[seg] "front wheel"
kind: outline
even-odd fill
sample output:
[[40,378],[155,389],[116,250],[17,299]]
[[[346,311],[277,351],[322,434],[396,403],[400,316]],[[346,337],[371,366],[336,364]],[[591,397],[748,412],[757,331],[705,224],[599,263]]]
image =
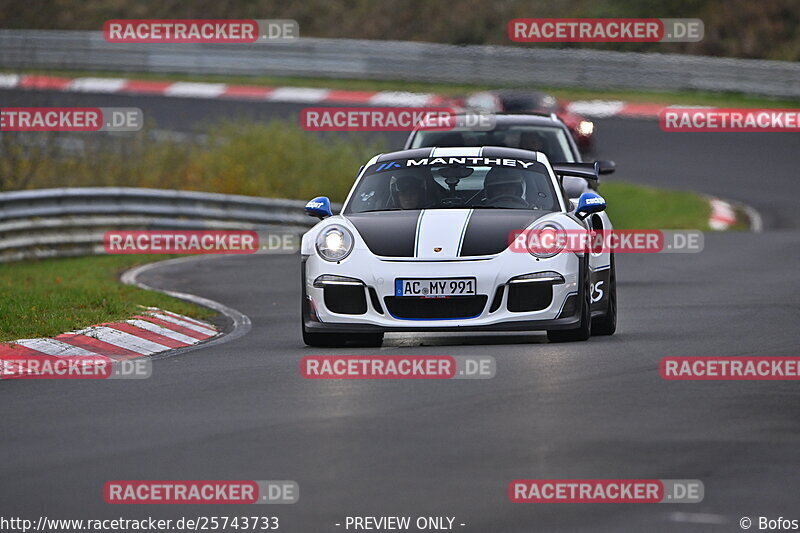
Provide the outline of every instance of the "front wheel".
[[346,339],[344,335],[339,333],[328,333],[308,332],[303,325],[302,332],[303,341],[307,345],[313,347],[341,347],[345,345]]
[[305,325],[302,326],[302,336],[305,344],[312,347],[343,347],[348,341],[360,346],[369,347],[381,347],[384,337],[384,332],[351,334],[342,333],[310,332],[306,330]]
[[355,344],[366,347],[381,347],[384,339],[384,335],[383,331],[378,333],[367,333],[347,335],[348,339]]
[[559,330],[548,330],[547,333],[548,340],[555,343],[560,342],[576,342],[588,340],[592,332],[591,307],[591,295],[589,265],[588,260],[589,256],[587,251],[582,261],[581,273],[583,277],[583,286],[580,324],[575,328]]

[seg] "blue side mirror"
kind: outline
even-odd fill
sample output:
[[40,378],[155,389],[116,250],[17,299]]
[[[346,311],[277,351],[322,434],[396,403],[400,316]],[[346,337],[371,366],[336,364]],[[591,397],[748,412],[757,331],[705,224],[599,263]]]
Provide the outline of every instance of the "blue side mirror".
[[322,196],[313,199],[306,204],[305,209],[306,213],[310,216],[313,216],[322,219],[332,216],[330,201],[328,197]]
[[579,198],[575,212],[576,216],[582,220],[589,216],[591,214],[601,212],[606,209],[606,203],[603,197],[595,193],[589,192],[584,192]]

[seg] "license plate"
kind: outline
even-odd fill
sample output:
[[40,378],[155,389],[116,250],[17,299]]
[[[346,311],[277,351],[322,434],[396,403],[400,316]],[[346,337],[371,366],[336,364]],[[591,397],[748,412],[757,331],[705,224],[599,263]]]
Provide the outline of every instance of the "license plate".
[[405,296],[429,298],[434,297],[465,296],[471,296],[476,294],[476,282],[475,278],[449,278],[445,279],[395,279],[395,296]]

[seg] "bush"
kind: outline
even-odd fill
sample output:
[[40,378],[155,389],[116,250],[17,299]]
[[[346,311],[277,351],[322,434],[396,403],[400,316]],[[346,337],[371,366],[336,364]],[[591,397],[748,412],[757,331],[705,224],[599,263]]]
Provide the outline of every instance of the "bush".
[[7,133],[2,135],[0,166],[0,190],[11,190],[54,187],[121,186],[192,190],[259,196],[307,199],[317,194],[327,194],[336,202],[344,199],[360,166],[383,149],[381,141],[364,142],[344,135],[329,134],[323,137],[302,130],[296,123],[287,121],[255,122],[237,121],[216,125],[198,135],[202,141],[156,140],[150,130],[122,136],[80,134],[74,135]]

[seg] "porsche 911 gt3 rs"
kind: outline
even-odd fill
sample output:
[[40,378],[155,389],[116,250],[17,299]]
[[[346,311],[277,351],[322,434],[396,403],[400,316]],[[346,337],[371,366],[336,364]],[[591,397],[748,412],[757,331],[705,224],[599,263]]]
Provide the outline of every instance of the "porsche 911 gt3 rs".
[[373,157],[361,170],[339,214],[333,216],[328,197],[318,197],[308,203],[305,211],[322,220],[303,236],[301,248],[302,282],[302,328],[304,343],[314,346],[336,346],[352,341],[368,345],[381,345],[385,331],[546,331],[550,341],[584,341],[592,334],[613,334],[616,326],[616,282],[612,253],[511,247],[511,236],[525,230],[612,230],[603,199],[591,191],[570,202],[560,181],[565,175],[597,180],[598,164],[580,163],[551,165],[544,153],[499,147],[410,149]]

